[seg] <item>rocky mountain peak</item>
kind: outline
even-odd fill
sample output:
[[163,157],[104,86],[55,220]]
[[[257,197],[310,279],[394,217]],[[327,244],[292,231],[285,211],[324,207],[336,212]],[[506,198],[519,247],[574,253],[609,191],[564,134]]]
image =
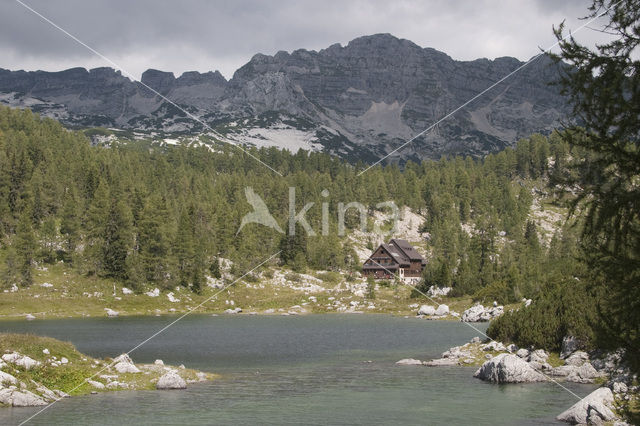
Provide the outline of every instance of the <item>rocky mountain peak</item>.
[[[384,155],[523,64],[516,58],[504,57],[493,60],[456,61],[444,53],[389,34],[375,34],[356,38],[343,46],[337,43],[318,51],[299,49],[292,52],[279,51],[274,55],[256,54],[227,81],[219,72],[186,72],[176,79],[173,73],[150,69],[143,73],[141,81],[174,102],[232,133],[243,133],[236,123],[243,122],[253,126],[280,126],[277,133],[282,131],[282,120],[307,132],[318,132],[304,136],[334,153],[352,158],[376,158]],[[31,105],[40,112],[54,116],[71,125],[102,125],[145,130],[196,132],[202,127],[165,106],[166,101],[111,68],[84,69],[74,68],[59,72],[33,72],[0,70],[0,101],[12,105]],[[503,148],[535,132],[546,133],[557,127],[568,111],[566,101],[550,83],[558,79],[561,66],[542,56],[438,126],[435,130],[398,153],[397,159],[439,158],[442,154],[461,154],[480,155]],[[229,128],[223,123],[235,123]]]

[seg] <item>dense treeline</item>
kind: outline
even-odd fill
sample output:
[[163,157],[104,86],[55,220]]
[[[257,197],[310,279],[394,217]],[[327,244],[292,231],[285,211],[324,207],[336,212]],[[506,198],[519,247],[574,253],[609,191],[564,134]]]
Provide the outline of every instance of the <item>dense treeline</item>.
[[[91,146],[81,133],[69,132],[52,120],[38,118],[30,112],[1,108],[0,112],[0,227],[6,248],[4,283],[30,285],[32,265],[63,260],[82,273],[111,277],[139,289],[144,282],[160,286],[186,285],[198,292],[218,257],[232,258],[239,274],[281,249],[280,261],[296,269],[358,269],[360,265],[346,239],[337,236],[338,202],[360,201],[371,213],[381,201],[393,200],[399,206],[406,205],[428,217],[424,229],[431,236],[426,243],[431,254],[423,285],[453,286],[456,294],[473,294],[478,298],[508,302],[533,295],[550,273],[567,266],[550,267],[569,254],[565,247],[575,245],[571,232],[558,233],[548,250],[542,245],[534,222],[528,220],[532,201],[531,180],[554,174],[569,152],[556,133],[549,138],[537,135],[522,141],[516,147],[479,160],[456,158],[374,168],[357,177],[361,165],[351,165],[326,154],[259,149],[250,152],[283,174],[281,178],[249,156],[232,147],[221,145],[212,150],[208,147],[160,146],[143,141],[114,144],[109,148]],[[289,237],[262,225],[248,224],[236,235],[242,216],[252,210],[244,194],[247,186],[262,198],[282,229],[288,229],[289,187],[295,187],[295,212],[299,212],[307,202],[315,202],[305,216],[317,235]],[[322,235],[322,203],[328,203],[329,235]],[[351,208],[346,217],[347,229],[359,226],[359,215]]]

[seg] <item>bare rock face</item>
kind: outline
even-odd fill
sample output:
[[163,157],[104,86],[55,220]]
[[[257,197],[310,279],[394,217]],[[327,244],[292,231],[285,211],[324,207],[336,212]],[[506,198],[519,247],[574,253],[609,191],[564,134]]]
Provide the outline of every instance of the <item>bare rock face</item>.
[[161,376],[156,385],[156,388],[160,390],[181,389],[186,389],[186,384],[185,380],[180,377],[175,371],[170,371],[165,374]]
[[511,383],[540,382],[546,380],[545,376],[533,369],[526,361],[515,355],[503,353],[485,362],[476,372],[473,376],[482,380],[497,383]]
[[612,421],[617,418],[612,410],[614,401],[613,392],[608,388],[604,387],[595,390],[590,394],[564,412],[557,416],[557,419],[563,421],[573,424],[602,424],[607,421]]
[[[205,120],[208,124],[233,123],[283,114],[299,129],[312,129],[326,150],[344,156],[357,154],[361,158],[377,159],[413,136],[523,64],[515,58],[504,57],[493,60],[457,61],[443,53],[388,34],[377,34],[354,39],[345,46],[337,44],[319,51],[301,49],[291,52],[279,52],[273,56],[257,54],[227,81],[217,72],[200,73],[188,72],[177,78],[171,73],[150,69],[142,74],[142,84],[130,80],[111,68],[84,69],[75,68],[60,72],[33,72],[0,70],[0,102],[15,106],[34,105],[38,111],[71,125],[115,127],[148,131],[178,129],[195,133],[204,131],[205,127],[152,91],[150,87]],[[397,154],[399,158],[439,158],[444,154],[460,154],[481,155],[502,149],[535,132],[545,133],[556,127],[569,108],[565,99],[550,83],[558,80],[562,68],[544,55],[510,78],[507,84],[494,88],[439,125],[438,130],[420,138]],[[271,123],[259,122],[254,127],[263,127]]]

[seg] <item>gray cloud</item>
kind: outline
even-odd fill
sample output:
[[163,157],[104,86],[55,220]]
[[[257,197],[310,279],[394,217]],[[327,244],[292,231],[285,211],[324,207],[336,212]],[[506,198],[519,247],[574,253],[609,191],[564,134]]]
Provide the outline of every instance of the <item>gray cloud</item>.
[[[223,1],[186,0],[178,2],[155,0],[22,0],[37,11],[108,57],[138,78],[145,69],[153,68],[171,71],[178,75],[187,70],[205,71],[218,69],[228,78],[255,53],[273,54],[280,50],[290,51],[299,48],[318,50],[337,42],[344,44],[358,36],[383,32],[411,40],[424,47],[432,47],[445,52],[456,59],[469,60],[482,57],[514,56],[523,60],[535,55],[540,47],[547,47],[555,41],[550,28],[565,19],[574,29],[582,23],[577,19],[585,15],[589,2],[582,0],[561,1],[549,0],[525,1],[472,0],[458,1],[379,0],[273,1],[249,0]],[[94,67],[109,65],[13,0],[2,0],[0,8],[0,67],[11,69],[34,69],[59,70],[75,66]],[[600,35],[584,30],[584,38],[594,40]]]

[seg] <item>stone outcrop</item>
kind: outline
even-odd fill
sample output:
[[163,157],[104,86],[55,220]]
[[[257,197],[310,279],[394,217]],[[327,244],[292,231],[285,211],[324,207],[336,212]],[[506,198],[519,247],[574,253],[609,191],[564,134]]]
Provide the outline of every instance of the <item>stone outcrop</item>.
[[556,417],[559,420],[574,424],[602,424],[606,421],[612,421],[617,418],[613,410],[612,412],[614,400],[612,391],[608,388],[603,387],[595,390],[590,394]]
[[185,380],[180,377],[177,372],[172,370],[160,377],[156,385],[156,389],[162,390],[181,389],[186,389],[187,386]]
[[515,355],[503,353],[485,362],[476,372],[473,376],[482,380],[497,383],[512,383],[535,382],[546,381],[545,377],[530,366],[526,361]]
[[502,306],[485,307],[481,304],[477,304],[466,310],[462,313],[461,321],[466,322],[484,322],[489,321],[500,316],[504,313],[504,307]]

